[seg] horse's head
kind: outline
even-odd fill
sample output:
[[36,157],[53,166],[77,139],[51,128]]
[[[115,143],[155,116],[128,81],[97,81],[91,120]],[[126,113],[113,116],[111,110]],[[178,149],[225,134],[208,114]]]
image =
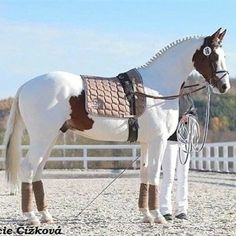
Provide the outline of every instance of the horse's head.
[[225,93],[229,90],[230,86],[229,78],[229,74],[226,67],[225,58],[224,52],[221,44],[225,34],[226,30],[221,33],[221,28],[210,36],[204,38],[204,42],[200,48],[194,54],[192,59],[195,69],[201,74],[202,74],[205,79],[213,88],[213,93]]

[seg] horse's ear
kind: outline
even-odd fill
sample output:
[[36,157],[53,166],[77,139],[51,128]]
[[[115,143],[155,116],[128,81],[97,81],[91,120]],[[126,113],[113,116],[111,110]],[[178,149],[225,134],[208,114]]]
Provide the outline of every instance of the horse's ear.
[[215,33],[210,36],[212,40],[217,40],[219,38],[221,29],[220,27]]
[[226,33],[226,29],[221,33],[220,33],[218,37],[220,41],[222,41]]

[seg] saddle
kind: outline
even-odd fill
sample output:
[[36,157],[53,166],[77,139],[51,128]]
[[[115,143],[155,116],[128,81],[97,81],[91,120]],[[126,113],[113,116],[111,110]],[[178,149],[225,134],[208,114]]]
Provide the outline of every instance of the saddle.
[[85,97],[85,108],[88,114],[95,116],[109,117],[118,118],[136,118],[142,115],[145,109],[146,105],[146,99],[144,96],[133,94],[136,92],[144,93],[144,89],[142,80],[141,76],[135,68],[125,73],[121,74],[116,77],[107,78],[94,76],[82,75],[84,85]]

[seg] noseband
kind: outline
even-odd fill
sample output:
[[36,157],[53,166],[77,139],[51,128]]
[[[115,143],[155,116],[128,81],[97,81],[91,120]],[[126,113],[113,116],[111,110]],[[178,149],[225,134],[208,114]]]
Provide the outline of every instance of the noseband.
[[[209,83],[212,87],[216,87],[216,84],[220,81],[227,75],[229,75],[229,72],[225,70],[222,70],[218,71],[214,71],[213,74],[214,77],[211,77]],[[216,75],[220,73],[225,73],[220,77],[219,77]],[[214,82],[212,82],[213,78],[216,78]]]

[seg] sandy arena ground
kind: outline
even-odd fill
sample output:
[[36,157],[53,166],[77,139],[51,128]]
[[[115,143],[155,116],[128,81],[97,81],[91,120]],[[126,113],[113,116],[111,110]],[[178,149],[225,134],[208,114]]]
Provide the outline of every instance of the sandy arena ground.
[[[123,177],[119,179],[102,195],[80,216],[78,215],[82,208],[102,190],[113,179],[106,177],[118,174],[113,172],[101,172],[103,171],[85,173],[78,171],[65,170],[61,171],[55,170],[45,171],[44,181],[48,196],[50,213],[55,217],[55,225],[42,225],[39,229],[60,229],[63,235],[87,235],[112,235],[117,236],[142,235],[146,236],[151,235],[190,235],[194,236],[213,235],[236,235],[236,174],[207,173],[190,171],[189,180],[189,221],[174,220],[166,225],[140,223],[141,215],[138,210],[137,204],[138,200],[139,180],[137,171],[129,171]],[[17,235],[16,230],[22,219],[20,212],[20,195],[14,196],[9,196],[8,188],[4,179],[4,172],[0,172],[0,177],[1,185],[0,190],[0,235],[4,235],[1,230],[6,229],[12,229],[12,234],[7,235]]]

